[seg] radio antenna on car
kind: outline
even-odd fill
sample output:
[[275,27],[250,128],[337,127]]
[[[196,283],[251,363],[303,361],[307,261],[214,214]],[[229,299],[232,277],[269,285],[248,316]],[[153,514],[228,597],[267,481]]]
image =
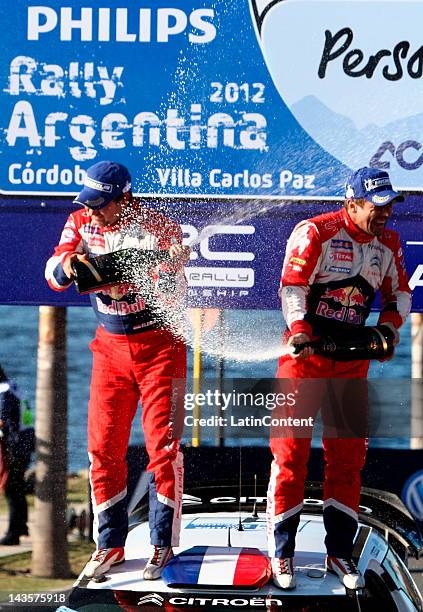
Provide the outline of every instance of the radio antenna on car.
[[231,540],[231,526],[229,526],[228,529],[227,547],[230,548],[232,547]]
[[242,448],[243,447],[239,446],[239,514],[238,531],[243,531],[243,528],[241,518],[241,503],[242,481]]
[[257,474],[254,474],[254,503],[253,507],[252,516],[254,518],[258,518],[257,507]]

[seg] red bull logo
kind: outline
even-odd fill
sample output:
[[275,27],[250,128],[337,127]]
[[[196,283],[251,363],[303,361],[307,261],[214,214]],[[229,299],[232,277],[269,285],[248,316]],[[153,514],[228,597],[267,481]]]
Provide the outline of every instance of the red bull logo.
[[353,289],[351,286],[346,288],[337,288],[332,290],[326,289],[326,290],[322,297],[324,299],[332,299],[336,302],[340,303],[344,305],[348,305],[349,301],[349,295]]
[[358,288],[349,286],[342,288],[338,288],[331,290],[327,288],[325,292],[322,296],[322,299],[331,299],[345,306],[366,306],[366,299]]
[[[366,307],[366,298],[358,288],[349,286],[347,287],[332,289],[326,289],[325,293],[323,294],[316,310],[316,314],[328,318],[346,322],[357,325],[362,323],[364,319],[362,314],[358,313],[354,307]],[[331,308],[327,301],[329,299],[341,305],[341,308]]]
[[357,290],[350,297],[350,303],[352,306],[356,305],[363,306],[363,308],[366,304],[366,300],[362,293]]
[[351,324],[358,325],[362,323],[364,319],[362,314],[357,313],[354,308],[349,308],[345,306],[337,310],[329,306],[326,302],[320,301],[316,310],[316,315],[322,316],[326,318],[349,323]]

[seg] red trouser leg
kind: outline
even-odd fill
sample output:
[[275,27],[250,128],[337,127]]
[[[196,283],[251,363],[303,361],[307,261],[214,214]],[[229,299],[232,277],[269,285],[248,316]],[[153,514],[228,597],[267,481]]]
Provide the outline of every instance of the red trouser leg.
[[290,438],[273,438],[270,443],[273,458],[267,496],[267,532],[269,553],[269,557],[293,557],[295,547],[295,537],[298,525],[304,497],[304,486],[307,470],[307,463],[309,455],[311,439],[307,438],[294,439]]
[[179,449],[179,439],[181,435],[184,413],[183,397],[186,372],[186,347],[182,342],[178,341],[166,331],[157,331],[143,346],[140,356],[136,347],[132,347],[135,366],[134,370],[142,400],[142,420],[146,446],[150,461],[147,469],[153,476],[150,486],[150,507],[149,516],[151,543],[162,546],[179,544],[179,539],[183,485],[183,456]]
[[332,439],[323,440],[326,464],[325,469],[324,496],[324,522],[327,534],[325,540],[328,555],[344,558],[351,558],[354,537],[356,532],[357,526],[361,482],[360,477],[360,471],[364,465],[366,452],[366,440],[362,438]]
[[[300,518],[304,495],[304,483],[306,478],[312,431],[293,428],[272,428],[271,433],[270,446],[273,456],[267,499],[267,529],[269,557],[293,557],[295,547],[295,538]],[[286,379],[277,385],[278,392],[283,392],[287,397],[289,393],[295,393],[295,404],[290,408],[283,407],[274,411],[272,417],[314,418],[319,408],[322,389],[320,381],[308,381],[298,380],[298,364],[293,358],[285,357],[280,360],[277,375],[277,379]]]
[[90,475],[94,516],[94,533],[99,548],[120,546],[124,545],[128,528],[126,490],[127,480],[127,472],[126,455],[132,422],[136,411],[139,395],[138,389],[131,372],[131,358],[127,345],[123,342],[119,343],[113,336],[100,329],[91,345],[93,356],[93,365],[88,418],[88,447],[91,463]]
[[[361,482],[360,474],[365,462],[367,443],[367,376],[369,361],[356,361],[354,362],[336,362],[330,383],[333,405],[332,413],[342,406],[342,415],[345,425],[341,421],[335,430],[325,426],[323,445],[325,460],[324,501],[324,522],[327,534],[325,540],[328,555],[343,558],[351,558],[353,543],[357,527]],[[323,414],[323,421],[331,423],[334,419]],[[342,437],[344,431],[350,437]]]
[[[270,556],[294,556],[295,536],[298,526],[304,491],[304,483],[306,476],[306,465],[309,453],[310,439],[302,437],[285,438],[281,437],[271,437],[270,445],[274,457],[268,495],[268,536]],[[324,438],[325,458],[326,462],[324,495],[325,501],[325,523],[328,534],[327,543],[328,551],[333,547],[332,524],[339,535],[339,527],[346,523],[346,540],[338,549],[349,550],[356,529],[356,520],[360,491],[360,478],[359,474],[365,458],[365,438],[340,438]],[[335,362],[315,355],[308,359],[296,360],[290,357],[281,358],[277,374],[277,378],[296,379],[317,379],[290,382],[297,392],[297,403],[292,410],[292,416],[315,416],[323,399],[329,394],[326,378],[358,378],[367,376],[368,362]],[[339,416],[344,417],[341,404],[341,414],[337,415],[337,404],[332,402],[330,418],[336,422],[334,428],[331,419],[324,431],[336,436],[339,432]],[[345,398],[342,381],[336,381],[334,393],[344,402]],[[355,522],[352,526],[349,519]],[[336,509],[335,513],[329,506]]]
[[[131,427],[140,395],[142,399],[143,422],[146,445],[150,460],[148,468],[155,476],[150,488],[150,523],[152,543],[162,545],[177,544],[178,539],[183,480],[183,460],[178,446],[182,428],[179,421],[183,422],[183,379],[185,375],[185,345],[177,341],[167,332],[156,330],[126,336],[109,334],[100,328],[92,345],[94,360],[89,411],[89,450],[92,462],[91,473],[94,512],[98,521],[98,547],[123,546],[127,535],[127,509],[126,490],[127,472],[126,455]],[[174,396],[176,388],[180,393],[179,403]]]

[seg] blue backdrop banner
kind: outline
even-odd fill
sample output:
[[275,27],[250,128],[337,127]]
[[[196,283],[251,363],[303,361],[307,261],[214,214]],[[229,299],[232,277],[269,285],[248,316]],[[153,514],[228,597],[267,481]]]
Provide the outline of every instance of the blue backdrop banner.
[[368,164],[389,170],[394,185],[404,190],[421,190],[423,106],[421,27],[423,20],[423,3],[410,0],[350,0],[334,4],[332,0],[140,0],[136,2],[107,0],[91,3],[78,0],[33,2],[24,0],[0,4],[2,59],[0,67],[1,128],[0,133],[0,191],[4,194],[71,194],[79,190],[87,166],[106,157],[126,164],[133,174],[134,192],[144,194],[231,198],[338,198],[350,169]]
[[[239,207],[233,201],[205,203],[178,201],[169,206],[162,203],[159,208],[182,224],[186,243],[192,246],[191,260],[186,269],[189,287],[188,294],[190,306],[230,308],[278,309],[280,305],[277,294],[286,241],[294,225],[302,219],[339,207],[340,203],[281,202],[274,206],[258,204],[254,201],[245,202],[243,217],[239,217]],[[0,202],[0,271],[0,304],[49,304],[74,305],[87,304],[89,300],[78,295],[73,287],[61,294],[50,290],[44,279],[45,264],[59,238],[68,213],[76,209],[68,201],[15,198]],[[421,215],[423,200],[422,196],[408,196],[404,204],[397,204],[392,221],[388,224],[400,232],[413,295],[413,310],[423,312],[423,243],[421,229]]]

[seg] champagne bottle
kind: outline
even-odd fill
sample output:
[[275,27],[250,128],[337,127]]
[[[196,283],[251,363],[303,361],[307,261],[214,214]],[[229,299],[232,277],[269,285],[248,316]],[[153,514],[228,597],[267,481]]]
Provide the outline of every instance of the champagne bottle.
[[124,282],[128,283],[133,282],[140,283],[147,274],[150,268],[160,263],[170,259],[168,251],[164,250],[157,251],[129,248],[97,256],[91,256],[84,260],[75,260],[72,265],[75,286],[80,294],[86,294],[100,289],[117,285]]
[[295,345],[294,354],[299,353],[304,347],[312,347],[315,353],[332,359],[342,361],[376,359],[381,359],[392,356],[394,349],[394,334],[388,326],[382,325],[372,327],[363,327],[351,330],[345,330],[332,333],[310,342]]

